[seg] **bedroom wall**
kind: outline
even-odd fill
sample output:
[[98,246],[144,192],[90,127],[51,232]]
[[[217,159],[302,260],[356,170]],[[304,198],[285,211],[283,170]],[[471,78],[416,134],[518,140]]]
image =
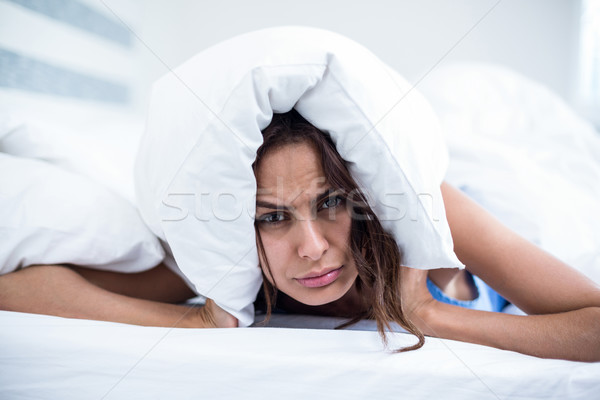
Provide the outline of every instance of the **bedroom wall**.
[[[484,61],[504,64],[547,85],[564,98],[571,100],[576,80],[576,71],[579,0],[454,0],[401,1],[383,0],[373,2],[333,0],[278,1],[260,0],[249,2],[241,0],[228,0],[217,2],[200,2],[192,0],[146,0],[139,18],[137,34],[147,47],[142,50],[143,75],[141,79],[145,84],[155,79],[167,71],[167,67],[174,67],[204,48],[237,34],[270,26],[297,24],[313,26],[334,30],[350,37],[365,45],[415,83],[438,63],[457,61]],[[104,0],[119,14],[120,5],[116,0]]]
[[[18,114],[23,114],[26,118],[74,122],[77,118],[84,119],[90,114],[128,112],[139,109],[139,104],[143,103],[144,83],[140,81],[137,71],[138,45],[130,31],[97,0],[57,0],[49,1],[27,0],[0,0],[0,117]],[[123,6],[133,4],[131,0],[122,0],[121,14],[128,18],[139,13],[131,13]]]
[[[371,2],[351,0],[294,0],[226,0],[215,2],[188,0],[55,0],[48,2],[33,0],[0,0],[0,48],[117,84],[122,94],[112,91],[112,104],[129,107],[142,114],[145,110],[151,83],[166,72],[207,47],[237,34],[266,27],[290,24],[315,26],[336,31],[352,38],[366,46],[416,84],[432,67],[455,61],[483,61],[503,64],[543,83],[574,104],[577,73],[579,17],[581,0],[426,0],[422,1],[398,0],[382,0]],[[80,4],[113,22],[116,30],[129,37],[126,44],[85,30],[90,21],[72,10],[81,10]],[[5,82],[0,86],[0,103],[7,105],[23,94]],[[0,57],[0,67],[10,71],[23,71],[19,64],[7,64],[7,57]],[[110,104],[100,93],[94,93],[97,98],[85,100]],[[35,11],[36,7],[51,8],[56,15]],[[25,104],[32,97],[27,93]]]

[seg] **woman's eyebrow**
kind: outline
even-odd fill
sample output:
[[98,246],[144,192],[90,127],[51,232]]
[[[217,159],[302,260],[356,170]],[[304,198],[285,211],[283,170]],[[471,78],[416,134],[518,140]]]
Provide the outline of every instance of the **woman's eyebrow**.
[[[260,200],[256,200],[256,207],[278,210],[282,210],[289,211],[294,207],[284,205],[280,205]],[[330,188],[317,195],[315,199],[311,201],[311,204],[316,204],[328,197],[333,193],[337,192],[337,189]]]
[[271,203],[259,200],[257,200],[256,203],[256,207],[266,208],[271,209],[280,210],[284,210],[288,211],[292,209],[288,206],[278,205]]
[[317,196],[313,202],[312,201],[313,204],[321,202],[321,201],[335,193],[339,191],[337,189],[329,188]]

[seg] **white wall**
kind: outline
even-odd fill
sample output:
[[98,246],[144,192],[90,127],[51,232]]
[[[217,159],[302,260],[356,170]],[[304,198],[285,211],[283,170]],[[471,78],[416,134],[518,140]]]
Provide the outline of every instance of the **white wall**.
[[193,0],[148,0],[137,3],[138,13],[131,13],[131,5],[124,9],[119,0],[105,0],[106,4],[128,21],[139,38],[141,51],[139,80],[144,93],[151,81],[206,47],[237,34],[266,27],[291,24],[315,26],[336,31],[352,38],[365,45],[412,81],[416,82],[438,63],[462,60],[493,62],[506,65],[547,85],[568,100],[572,99],[576,78],[577,45],[579,0],[426,0],[422,1],[394,0],[365,1],[345,0],[320,1],[316,0],[252,0],[197,1]]

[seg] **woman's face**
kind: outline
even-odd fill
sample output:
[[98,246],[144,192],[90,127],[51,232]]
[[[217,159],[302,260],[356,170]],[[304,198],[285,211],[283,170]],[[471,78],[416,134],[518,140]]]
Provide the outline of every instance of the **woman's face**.
[[351,219],[344,200],[326,180],[321,166],[320,157],[309,143],[289,144],[271,151],[263,158],[256,171],[257,185],[256,220],[272,276],[261,259],[264,272],[271,283],[275,283],[278,289],[299,302],[309,305],[323,305],[339,299],[352,287],[358,274],[349,246]]

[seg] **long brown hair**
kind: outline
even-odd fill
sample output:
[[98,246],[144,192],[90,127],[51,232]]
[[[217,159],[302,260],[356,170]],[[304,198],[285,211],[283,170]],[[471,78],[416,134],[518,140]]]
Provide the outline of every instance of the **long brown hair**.
[[[358,272],[356,286],[360,295],[365,296],[369,306],[368,311],[358,311],[343,327],[353,324],[364,318],[374,318],[382,341],[387,345],[386,332],[391,330],[390,322],[395,322],[418,338],[418,343],[396,351],[405,351],[420,348],[424,343],[423,333],[403,314],[401,297],[400,282],[402,254],[394,238],[384,230],[379,220],[368,204],[365,196],[351,175],[346,162],[337,151],[330,135],[321,131],[308,122],[295,109],[283,114],[275,114],[269,126],[263,130],[263,144],[259,147],[253,167],[255,174],[261,161],[267,153],[286,145],[305,143],[310,143],[321,157],[321,167],[329,184],[344,195],[352,216],[350,239],[350,250]],[[277,300],[277,287],[271,284],[264,273],[265,269],[271,274],[258,226],[255,224],[257,248],[261,259],[266,264],[263,269],[263,289],[266,306],[266,319],[268,319]]]

